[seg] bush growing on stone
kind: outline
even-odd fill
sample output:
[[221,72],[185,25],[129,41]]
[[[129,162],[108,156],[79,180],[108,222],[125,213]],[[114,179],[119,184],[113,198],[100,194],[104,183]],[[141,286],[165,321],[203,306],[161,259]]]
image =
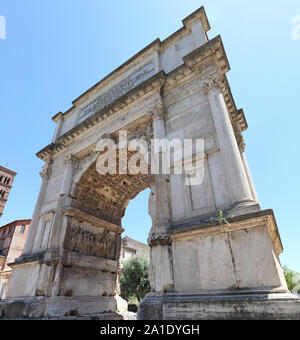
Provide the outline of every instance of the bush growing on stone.
[[151,290],[148,271],[149,263],[147,260],[142,257],[137,256],[127,261],[124,265],[124,270],[121,277],[120,287],[121,289],[121,297],[128,301],[132,299],[136,299],[140,302]]

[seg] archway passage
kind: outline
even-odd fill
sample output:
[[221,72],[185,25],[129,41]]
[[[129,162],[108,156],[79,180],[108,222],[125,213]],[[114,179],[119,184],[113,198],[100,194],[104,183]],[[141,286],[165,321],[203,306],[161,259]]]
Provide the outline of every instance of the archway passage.
[[81,178],[75,189],[72,206],[77,209],[88,214],[121,227],[121,221],[124,216],[126,208],[130,201],[134,199],[140,192],[150,187],[153,182],[153,176],[140,174],[136,175],[126,174],[128,175],[100,175],[96,168],[96,163],[93,163]]

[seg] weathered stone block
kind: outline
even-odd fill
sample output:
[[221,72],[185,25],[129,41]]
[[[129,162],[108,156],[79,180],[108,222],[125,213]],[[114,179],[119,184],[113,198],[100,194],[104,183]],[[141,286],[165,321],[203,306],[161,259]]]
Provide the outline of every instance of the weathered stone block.
[[182,293],[170,293],[161,295],[153,293],[148,295],[142,302],[139,308],[138,315],[138,320],[300,320],[300,299],[292,294],[274,294],[240,293],[236,292],[235,294],[230,293],[217,295],[202,295]]

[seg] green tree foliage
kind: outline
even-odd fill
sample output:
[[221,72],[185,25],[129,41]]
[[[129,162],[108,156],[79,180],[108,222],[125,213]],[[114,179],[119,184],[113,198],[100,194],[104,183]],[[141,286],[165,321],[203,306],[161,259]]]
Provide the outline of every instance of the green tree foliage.
[[124,265],[124,269],[123,273],[121,277],[121,297],[128,301],[136,298],[140,302],[151,290],[148,271],[149,263],[147,260],[142,257],[137,256],[127,261]]
[[287,266],[284,266],[283,269],[284,273],[287,283],[288,287],[290,291],[294,291],[292,290],[299,285],[300,285],[300,277],[298,273],[289,269]]

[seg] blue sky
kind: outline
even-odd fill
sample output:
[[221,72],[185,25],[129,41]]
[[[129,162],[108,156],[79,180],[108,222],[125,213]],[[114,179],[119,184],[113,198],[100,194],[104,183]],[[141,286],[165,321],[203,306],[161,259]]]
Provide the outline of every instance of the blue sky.
[[[250,129],[244,134],[247,145],[246,152],[263,209],[274,208],[285,251],[281,258],[283,263],[300,272],[299,172],[300,162],[299,156],[300,40],[293,39],[292,31],[295,26],[291,19],[300,14],[300,0],[257,1],[223,0],[216,1],[176,0],[109,0],[0,0],[0,15],[5,16],[7,28],[6,40],[0,40],[0,119],[1,140],[0,164],[19,172],[0,224],[5,224],[13,220],[31,217],[40,186],[39,172],[43,163],[35,157],[35,153],[50,143],[54,128],[51,117],[59,111],[67,110],[75,98],[158,37],[165,38],[181,27],[181,20],[202,5],[206,7],[212,28],[209,34],[210,39],[221,33],[232,69],[228,76],[237,105],[244,109]],[[150,220],[147,214],[148,192],[143,192],[128,208],[124,222],[127,235],[145,242],[150,226]]]

